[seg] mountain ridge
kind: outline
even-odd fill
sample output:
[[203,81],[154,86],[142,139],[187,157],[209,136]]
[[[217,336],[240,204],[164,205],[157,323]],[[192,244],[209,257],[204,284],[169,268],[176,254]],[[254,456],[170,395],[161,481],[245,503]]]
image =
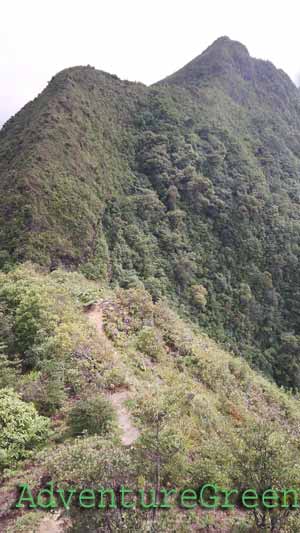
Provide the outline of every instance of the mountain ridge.
[[[298,92],[280,71],[266,63],[251,58],[243,45],[222,38],[170,79],[149,87],[123,80],[88,66],[68,68],[54,76],[44,91],[10,120],[0,132],[0,429],[0,529],[8,533],[43,531],[50,527],[75,533],[84,531],[181,532],[216,530],[225,533],[262,531],[293,533],[300,530],[300,509],[258,507],[252,510],[242,506],[240,496],[248,486],[259,495],[270,494],[270,488],[299,487],[300,415],[300,117]],[[124,511],[109,504],[107,509],[91,508],[85,513],[77,504],[55,513],[55,521],[44,520],[44,514],[28,507],[15,509],[20,493],[16,486],[27,479],[35,499],[40,490],[59,488],[92,493],[102,488],[128,487],[149,494],[149,503],[157,487],[175,487],[167,493],[197,490],[205,484],[227,487],[233,509],[178,509],[174,498],[167,513],[159,508]]]
[[[298,294],[290,289],[300,281],[295,265],[300,257],[299,226],[300,182],[300,101],[297,89],[288,78],[268,63],[251,59],[244,45],[222,38],[180,71],[191,73],[191,64],[206,70],[206,81],[200,86],[173,83],[176,76],[148,87],[138,83],[125,81],[91,67],[72,67],[57,74],[42,93],[6,124],[0,133],[0,264],[6,269],[17,262],[30,260],[52,270],[60,266],[70,269],[78,268],[94,279],[103,277],[111,283],[125,287],[142,282],[155,298],[168,296],[212,335],[286,386],[296,386],[299,380],[297,351],[300,344],[300,326],[297,313]],[[240,66],[237,70],[217,69],[228,57]],[[255,83],[244,78],[248,68],[255,73]]]
[[272,107],[276,112],[276,106],[282,107],[282,99],[285,105],[293,103],[287,97],[287,92],[291,92],[291,96],[298,101],[299,95],[296,85],[282,69],[277,69],[271,62],[260,59],[252,58],[244,45],[225,36],[218,39],[203,52],[182,68],[159,82],[161,84],[171,84],[200,87],[221,82],[230,96],[239,103],[246,104],[251,94],[248,88],[254,89],[258,98],[267,98],[269,91],[278,98],[272,103]]

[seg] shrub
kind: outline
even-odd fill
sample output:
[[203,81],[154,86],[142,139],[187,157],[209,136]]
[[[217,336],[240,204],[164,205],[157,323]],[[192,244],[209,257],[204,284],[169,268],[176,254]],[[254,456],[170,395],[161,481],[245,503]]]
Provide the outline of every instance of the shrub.
[[138,334],[137,343],[137,348],[143,353],[155,361],[159,361],[163,356],[165,352],[164,347],[162,336],[159,331],[159,330],[149,326],[145,326]]
[[39,416],[33,404],[29,404],[22,401],[16,393],[11,389],[8,388],[0,390],[0,468],[2,468],[13,465],[16,461],[27,457],[35,447],[41,446],[45,441],[49,433],[49,422],[46,418]]
[[[300,474],[298,438],[282,432],[281,427],[276,423],[269,420],[267,425],[264,421],[251,421],[248,427],[238,431],[237,447],[234,451],[235,459],[234,469],[237,486],[243,487],[250,486],[259,494],[270,488],[280,490],[287,487],[299,487]],[[288,523],[290,508],[279,507],[262,508],[252,509],[253,518],[257,529],[264,529],[275,532],[286,531],[285,527]],[[296,527],[293,531],[299,531]]]
[[20,364],[18,360],[10,360],[6,354],[1,351],[5,347],[0,342],[0,389],[7,387],[14,387],[17,381],[18,377],[20,373]]
[[68,425],[73,436],[78,436],[83,434],[94,435],[102,435],[108,433],[111,429],[115,420],[115,412],[110,402],[100,395],[93,398],[79,400],[69,413],[68,420]]
[[202,285],[193,285],[192,288],[192,296],[195,303],[197,305],[202,308],[205,308],[207,304],[207,294],[208,292],[206,288]]
[[62,406],[66,396],[64,385],[64,381],[65,365],[60,361],[51,361],[51,360],[44,363],[42,372],[38,375],[37,379],[31,380],[22,387],[22,395],[25,400],[33,402],[41,415],[51,416]]
[[[45,459],[45,467],[50,478],[57,480],[60,487],[76,486],[80,490],[87,487],[97,490],[108,487],[116,491],[122,485],[127,487],[134,486],[135,476],[134,466],[131,453],[127,448],[115,444],[109,439],[105,439],[98,436],[94,436],[69,442],[50,452]],[[132,526],[131,522],[135,521],[137,512],[123,512],[120,508],[114,509],[110,508],[101,510],[97,509],[89,509],[87,513],[75,505],[70,505],[70,517],[72,522],[71,533],[102,531],[112,531],[116,532],[127,531],[143,531],[140,527]]]
[[124,387],[127,388],[128,386],[128,378],[125,370],[126,369],[115,366],[114,367],[109,369],[104,372],[103,376],[104,384],[105,388],[109,387],[110,388]]

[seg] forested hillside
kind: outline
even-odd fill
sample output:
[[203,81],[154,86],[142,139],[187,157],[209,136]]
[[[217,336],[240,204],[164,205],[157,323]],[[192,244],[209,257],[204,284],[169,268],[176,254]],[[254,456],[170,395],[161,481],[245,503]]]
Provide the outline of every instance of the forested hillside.
[[92,279],[106,278],[113,286],[130,287],[144,285],[156,299],[166,295],[214,337],[228,346],[284,386],[297,388],[299,384],[299,245],[300,105],[299,92],[289,78],[270,63],[251,58],[244,46],[225,37],[218,40],[201,55],[176,73],[150,88],[118,79],[88,66],[68,69],[55,76],[44,91],[6,124],[0,132],[0,238],[2,267],[6,269],[14,263],[29,259],[51,269],[61,266],[80,269]]
[[299,505],[291,512],[291,499],[281,508],[244,508],[236,496],[232,505],[208,510],[200,506],[182,509],[174,503],[167,512],[156,506],[129,512],[116,508],[83,510],[75,505],[46,514],[33,507],[16,507],[18,483],[29,483],[34,497],[53,480],[53,487],[97,490],[99,483],[117,490],[122,485],[150,494],[152,489],[197,490],[206,482],[241,491],[250,487],[260,495],[266,490],[299,487],[300,287],[300,93],[288,76],[268,62],[252,58],[244,46],[223,36],[185,67],[150,87],[127,81],[88,66],[68,68],[53,77],[44,91],[5,124],[0,132],[0,530],[6,533],[161,532],[215,531],[220,533],[265,531],[292,533],[300,530]]

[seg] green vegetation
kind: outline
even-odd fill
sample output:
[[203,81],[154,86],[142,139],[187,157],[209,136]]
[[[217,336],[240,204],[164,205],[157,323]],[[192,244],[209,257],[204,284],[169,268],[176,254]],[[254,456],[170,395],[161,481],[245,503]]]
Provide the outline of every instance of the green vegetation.
[[[143,288],[118,289],[113,291],[107,286],[86,279],[83,275],[58,271],[47,274],[28,264],[1,276],[1,303],[3,311],[1,341],[6,351],[6,361],[20,361],[17,378],[9,364],[2,369],[2,380],[11,382],[11,389],[1,389],[6,440],[1,446],[1,463],[4,470],[4,491],[17,484],[12,468],[17,469],[17,476],[23,480],[28,474],[26,459],[30,453],[30,485],[35,491],[43,486],[43,480],[53,479],[61,487],[96,488],[101,483],[106,487],[116,488],[121,485],[143,489],[166,487],[198,487],[205,483],[216,483],[222,487],[255,487],[259,493],[269,487],[299,486],[300,478],[298,463],[300,436],[299,400],[268,381],[249,367],[246,362],[224,351],[191,323],[184,322],[169,306],[165,299],[156,300]],[[181,512],[174,506],[167,513],[153,510],[132,512],[109,509],[100,513],[96,510],[81,511],[76,507],[70,509],[69,516],[72,532],[86,530],[123,531],[125,526],[131,531],[180,531],[188,533],[192,526],[204,531],[209,524],[221,527],[223,531],[250,531],[254,524],[265,524],[267,530],[293,532],[299,511],[287,512],[268,511],[261,515],[252,511],[207,513]],[[139,432],[138,438],[128,447],[121,443],[121,428],[117,428],[116,406],[109,400],[119,389],[131,392],[125,408]],[[102,318],[104,330],[100,337],[85,313],[86,302],[102,300]],[[16,516],[16,532],[25,523],[36,527],[37,517],[26,511],[24,517]],[[26,352],[22,341],[13,342],[16,323],[26,334]],[[28,353],[34,354],[32,365],[28,363]],[[46,443],[46,450],[38,451]]]
[[101,396],[93,398],[83,399],[77,402],[70,412],[68,418],[68,423],[72,435],[76,437],[82,435],[99,435],[104,434],[110,431],[115,420],[115,412],[110,402]]
[[23,402],[13,390],[4,388],[0,390],[0,469],[2,470],[4,467],[13,466],[17,460],[23,459],[33,452],[31,450],[44,444],[48,435],[48,428],[49,424],[47,419],[38,415],[33,405]]
[[[299,387],[299,369],[298,268],[300,244],[299,240],[300,108],[299,92],[286,75],[267,62],[251,59],[244,46],[222,37],[199,57],[175,74],[150,88],[127,82],[89,67],[76,67],[63,71],[53,78],[44,92],[7,123],[0,132],[0,232],[1,264],[6,271],[16,261],[31,260],[52,269],[60,265],[70,268],[79,268],[92,279],[106,279],[113,284],[127,288],[143,284],[155,299],[165,295],[211,335],[280,384],[290,388]],[[34,331],[37,316],[33,315],[29,331],[23,332],[21,322],[17,333],[25,344]]]
[[[221,487],[254,487],[259,494],[270,488],[299,487],[300,413],[299,235],[300,119],[299,92],[287,76],[269,63],[252,59],[243,46],[222,37],[200,56],[177,73],[149,88],[85,67],[70,68],[55,76],[40,96],[9,121],[0,132],[0,466],[1,472],[0,503],[0,530],[4,522],[7,532],[37,530],[43,516],[24,510],[16,514],[11,509],[16,484],[30,475],[30,484],[36,492],[51,478],[61,487],[129,486],[143,489],[169,487],[198,489],[203,483],[216,483]],[[84,531],[182,532],[215,530],[225,532],[268,531],[290,533],[300,530],[299,509],[264,509],[205,512],[151,509],[143,512],[112,509],[100,512],[70,508],[67,529],[73,533]],[[135,438],[124,442],[124,432],[133,433]]]
[[299,453],[298,442],[290,438],[286,447],[286,440],[277,424],[271,423],[267,424],[261,422],[250,425],[236,448],[236,474],[238,486],[244,486],[251,484],[251,487],[259,493],[270,488],[274,490],[279,486],[291,489],[282,504],[286,507],[279,510],[276,506],[276,499],[269,502],[270,508],[266,509],[262,508],[252,509],[257,529],[269,529],[273,531],[282,531],[287,521],[292,506],[296,506],[294,492],[299,482],[300,466],[298,461]]

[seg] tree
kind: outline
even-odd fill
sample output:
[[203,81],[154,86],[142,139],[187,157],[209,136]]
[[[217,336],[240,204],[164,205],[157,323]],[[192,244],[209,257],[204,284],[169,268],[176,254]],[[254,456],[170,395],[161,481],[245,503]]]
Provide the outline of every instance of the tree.
[[[186,396],[181,387],[177,387],[171,392],[169,387],[161,385],[157,389],[145,391],[137,404],[136,413],[145,427],[137,445],[137,465],[145,484],[149,484],[157,497],[163,482],[166,487],[170,483],[174,484],[178,482],[182,483],[186,472],[187,449],[189,442],[187,438],[184,421],[181,426],[177,418],[181,416],[183,422],[187,406],[185,402]],[[152,527],[151,531],[155,531],[155,525],[158,519],[156,503],[155,501],[152,510]]]
[[12,389],[6,388],[0,391],[0,468],[2,468],[13,465],[20,459],[26,458],[36,447],[40,447],[45,441],[49,433],[49,420],[44,417],[38,415],[34,405],[22,401],[16,393]]
[[[285,488],[299,487],[300,477],[299,450],[299,443],[293,436],[287,437],[287,433],[283,433],[279,425],[270,420],[267,425],[264,421],[253,422],[245,429],[240,430],[235,452],[236,456],[235,464],[236,486],[245,487],[256,490],[258,495],[269,489],[280,491]],[[251,510],[257,528],[273,532],[281,532],[288,521],[292,509],[278,507],[270,509],[263,506]]]

